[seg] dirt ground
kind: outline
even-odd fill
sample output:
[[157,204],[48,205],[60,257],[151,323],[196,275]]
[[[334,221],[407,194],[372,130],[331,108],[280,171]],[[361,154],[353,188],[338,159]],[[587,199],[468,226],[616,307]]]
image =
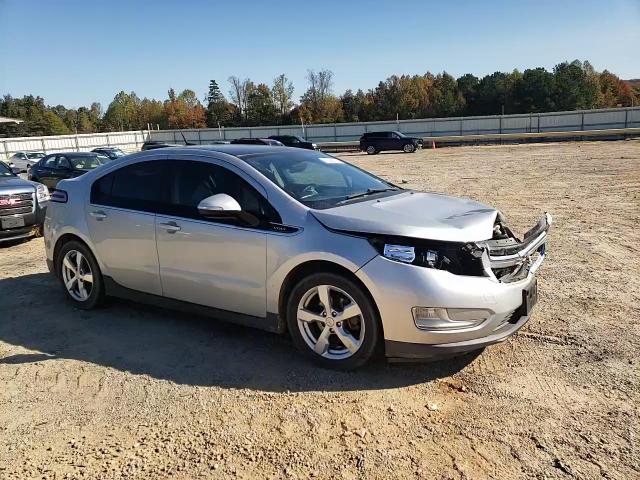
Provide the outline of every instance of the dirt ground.
[[431,479],[600,478],[623,479],[640,478],[639,418],[640,407],[640,141],[622,141],[428,149],[415,154],[346,155],[342,157],[404,186],[471,197],[500,208],[517,232],[524,232],[547,210],[555,219],[547,259],[540,272],[540,298],[532,321],[516,336],[477,355],[430,364],[392,366],[381,360],[357,372],[341,373],[319,369],[300,358],[287,338],[120,301],[95,312],[78,311],[64,301],[62,293],[46,269],[41,238],[0,249],[0,478],[338,478]]

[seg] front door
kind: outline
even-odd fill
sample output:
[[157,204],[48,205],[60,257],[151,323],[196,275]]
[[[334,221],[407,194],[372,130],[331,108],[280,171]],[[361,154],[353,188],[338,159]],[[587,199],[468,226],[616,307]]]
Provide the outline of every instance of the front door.
[[123,167],[104,176],[94,182],[91,192],[91,198],[87,213],[88,223],[92,239],[99,258],[104,263],[105,269],[104,273],[121,286],[138,291],[159,295],[162,293],[156,244],[155,211],[166,199],[168,180],[167,171],[168,165],[164,160],[137,163]]
[[56,154],[51,156],[47,157],[41,161],[37,167],[33,167],[35,176],[37,180],[41,182],[51,189],[54,189],[57,182],[54,175],[58,156]]
[[213,220],[205,218],[198,213],[197,206],[204,198],[221,193],[228,194],[238,201],[243,211],[252,213],[263,221],[267,216],[266,200],[250,182],[242,178],[239,170],[231,171],[235,167],[205,161],[187,160],[175,160],[172,169],[171,201],[167,213],[156,216],[156,231],[160,273],[164,296],[228,311],[258,317],[266,317],[266,232],[258,225],[251,226],[238,220]]

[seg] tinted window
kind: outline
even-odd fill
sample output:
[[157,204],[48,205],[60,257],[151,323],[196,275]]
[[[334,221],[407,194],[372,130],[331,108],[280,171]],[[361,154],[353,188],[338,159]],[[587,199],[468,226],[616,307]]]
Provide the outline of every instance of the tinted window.
[[57,164],[57,168],[64,169],[70,169],[71,165],[69,161],[66,157],[62,156],[59,156],[58,159]]
[[[235,173],[221,166],[203,162],[189,161],[175,161],[173,165],[171,176],[171,198],[166,213],[201,220],[206,219],[198,213],[197,206],[202,200],[210,196],[218,194],[226,194],[232,197],[240,204],[242,211],[250,213],[263,222],[281,222],[280,217],[263,196],[245,180]],[[225,222],[216,218],[215,222],[242,224],[242,222],[231,220]]]
[[[96,168],[104,163],[100,156],[94,155],[87,155],[85,156],[74,156],[70,157],[70,160],[72,168],[80,170],[90,170]],[[106,162],[106,158],[102,157]]]
[[53,154],[53,156],[43,158],[39,163],[40,166],[48,168],[55,168],[57,156]]
[[162,211],[162,207],[166,204],[168,197],[168,162],[160,161],[151,161],[138,163],[124,167],[102,177],[93,184],[91,194],[91,202],[95,204],[149,212],[155,212]]

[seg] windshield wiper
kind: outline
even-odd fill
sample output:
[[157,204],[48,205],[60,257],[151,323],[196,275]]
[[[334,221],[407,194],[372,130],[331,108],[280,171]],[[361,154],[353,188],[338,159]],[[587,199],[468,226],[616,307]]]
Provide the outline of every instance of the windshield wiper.
[[359,198],[374,194],[379,193],[390,191],[395,191],[399,189],[391,186],[386,188],[370,188],[363,192],[358,193],[347,196],[344,200],[337,203],[340,204],[344,203],[353,199]]

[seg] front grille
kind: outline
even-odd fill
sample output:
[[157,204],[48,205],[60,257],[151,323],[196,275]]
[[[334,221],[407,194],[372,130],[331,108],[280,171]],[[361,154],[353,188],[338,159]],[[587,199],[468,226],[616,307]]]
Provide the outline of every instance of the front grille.
[[17,193],[19,194],[0,195],[0,216],[7,216],[11,215],[32,213],[34,210],[34,202],[33,193]]

